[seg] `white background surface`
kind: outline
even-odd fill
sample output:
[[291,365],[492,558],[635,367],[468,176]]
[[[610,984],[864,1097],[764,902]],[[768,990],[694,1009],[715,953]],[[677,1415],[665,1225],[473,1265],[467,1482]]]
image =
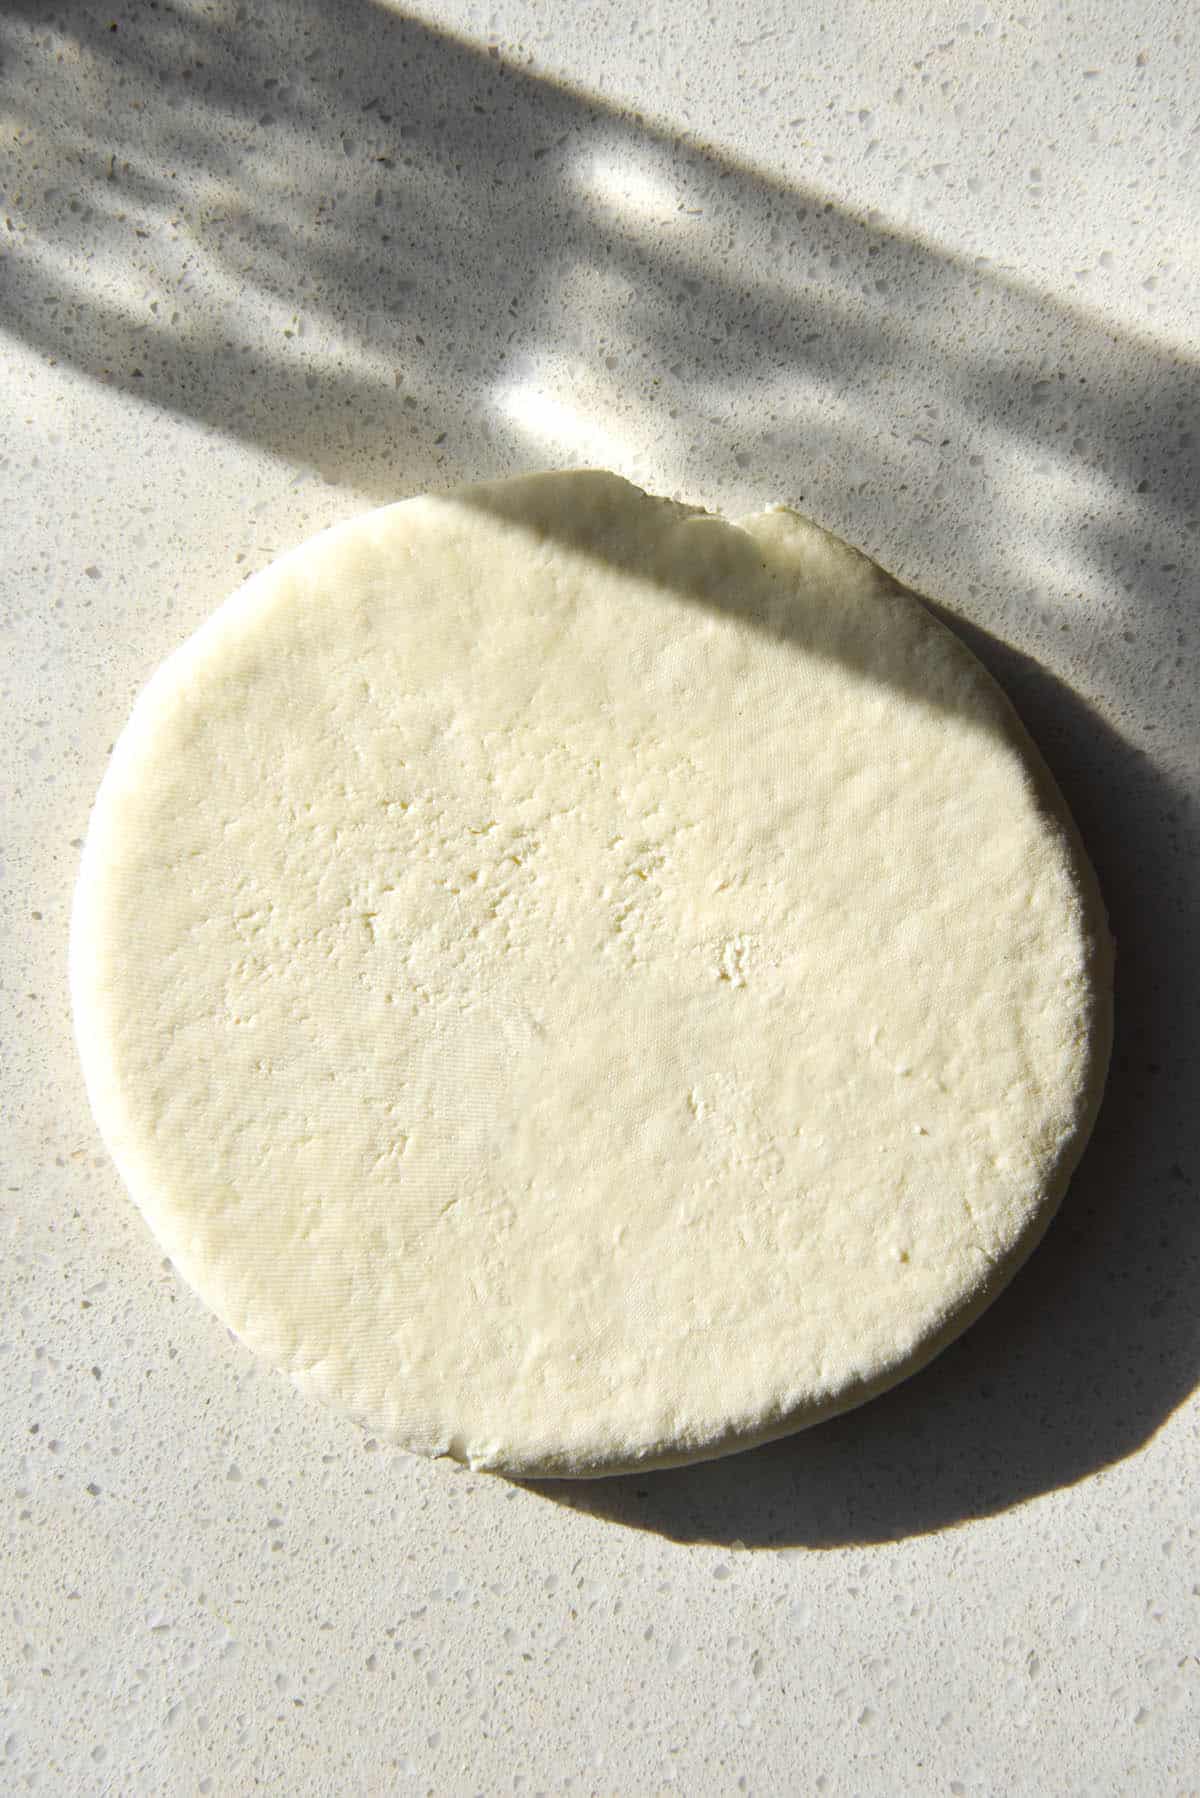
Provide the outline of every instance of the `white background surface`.
[[[62,1792],[1179,1793],[1200,1790],[1196,1419],[1197,681],[1198,16],[1192,7],[701,4],[446,5],[407,15],[368,0],[100,6],[9,0],[0,24],[0,250],[6,1154],[0,1342],[0,1789]],[[1120,945],[1120,1028],[1111,1091],[1095,1140],[1049,1241],[995,1310],[929,1372],[864,1411],[789,1444],[697,1471],[541,1493],[409,1460],[312,1406],[254,1364],[175,1279],[121,1192],[87,1115],[70,1039],[64,944],[78,845],[107,751],[148,671],[249,571],[323,524],[431,484],[575,461],[602,461],[654,488],[730,511],[793,502],[968,619],[1058,774],[1099,867]]]

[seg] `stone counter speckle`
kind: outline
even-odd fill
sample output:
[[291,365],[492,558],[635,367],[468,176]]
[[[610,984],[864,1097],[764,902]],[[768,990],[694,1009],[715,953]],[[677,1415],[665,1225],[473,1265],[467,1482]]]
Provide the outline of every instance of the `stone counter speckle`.
[[[830,1793],[1188,1793],[1198,1782],[1195,1297],[1200,1256],[1195,918],[1200,914],[1198,639],[1196,18],[1181,5],[1051,8],[705,5],[393,9],[370,1],[38,6],[15,0],[0,21],[0,466],[4,656],[3,1053],[8,1151],[1,1185],[0,1787],[61,1793]],[[309,1403],[256,1365],[175,1278],[127,1200],[90,1121],[70,1036],[65,939],[78,852],[106,755],[147,673],[249,573],[301,538],[366,506],[461,479],[590,462],[734,516],[777,500],[798,506],[942,603],[1008,688],[1062,785],[1098,868],[1118,941],[1118,1037],[1111,1087],[1094,1141],[1046,1243],[996,1308],[928,1371],[866,1409],[789,1443],[692,1471],[576,1486],[518,1486],[407,1458]]]

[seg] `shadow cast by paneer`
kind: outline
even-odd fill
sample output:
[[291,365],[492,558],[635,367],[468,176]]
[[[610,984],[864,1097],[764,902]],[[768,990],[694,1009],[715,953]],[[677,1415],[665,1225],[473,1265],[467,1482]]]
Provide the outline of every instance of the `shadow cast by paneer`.
[[1191,1125],[1188,1063],[1169,1065],[1170,1045],[1188,1053],[1186,1007],[1157,963],[1161,933],[1172,934],[1175,895],[1160,889],[1160,821],[1180,816],[1180,796],[1141,755],[1113,735],[1084,702],[1034,663],[935,607],[1005,686],[1052,767],[1095,861],[1119,946],[1114,1062],[1100,1118],[1058,1217],[1036,1253],[984,1317],[919,1375],[863,1407],[771,1446],[689,1469],[595,1481],[529,1482],[547,1499],[678,1540],[770,1547],[831,1547],[882,1542],[957,1525],[1079,1481],[1140,1448],[1195,1385],[1199,1340],[1194,1293],[1200,1234],[1188,1146]]
[[[518,66],[505,46],[467,44],[368,0],[297,0],[284,37],[240,6],[209,15],[143,0],[112,20],[78,0],[47,8],[14,0],[0,24],[0,86],[15,130],[0,159],[5,192],[0,308],[6,330],[47,361],[382,502],[430,486],[567,462],[607,460],[635,479],[704,504],[783,501],[806,512],[922,590],[955,598],[947,619],[1003,683],[1057,778],[1096,865],[1118,943],[1117,1042],[1108,1098],[1060,1217],[1031,1263],[982,1321],[915,1380],[857,1411],[779,1445],[684,1472],[542,1487],[549,1498],[676,1538],[772,1546],[878,1542],[961,1523],[1084,1478],[1141,1448],[1193,1389],[1200,1369],[1196,960],[1200,836],[1195,759],[1155,753],[1196,711],[1195,551],[1200,375],[1195,362],[1032,292],[984,258],[957,258],[841,208],[810,184],[770,178]],[[1049,492],[1057,515],[1053,544],[1040,526]]]

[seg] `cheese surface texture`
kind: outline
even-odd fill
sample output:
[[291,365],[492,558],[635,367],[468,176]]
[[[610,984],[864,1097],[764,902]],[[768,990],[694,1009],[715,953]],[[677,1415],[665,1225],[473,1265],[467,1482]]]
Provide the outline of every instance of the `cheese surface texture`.
[[692,1460],[779,1435],[864,1399],[920,1365],[978,1312],[1033,1246],[1060,1198],[1097,1108],[1109,1044],[1110,946],[1094,882],[1060,801],[1005,698],[961,643],[874,565],[795,514],[777,509],[731,526],[594,472],[527,477],[390,506],[320,535],[251,580],[154,675],[115,750],[89,828],[71,933],[72,994],[89,1093],[102,1133],[144,1217],[184,1276],[237,1335],[302,1386],[412,1449],[516,1474],[587,1474]]

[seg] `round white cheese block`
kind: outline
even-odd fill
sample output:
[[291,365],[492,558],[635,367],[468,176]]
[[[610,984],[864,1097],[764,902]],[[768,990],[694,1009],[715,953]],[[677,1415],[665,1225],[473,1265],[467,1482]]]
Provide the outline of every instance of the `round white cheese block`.
[[149,682],[113,755],[89,828],[71,935],[72,992],[89,1092],[102,1133],[144,1217],[186,1279],[244,1341],[308,1390],[413,1449],[515,1474],[582,1475],[696,1460],[777,1436],[860,1402],[924,1363],[991,1299],[1041,1235],[1077,1160],[1098,1104],[1110,1037],[1111,952],[1096,886],[1057,793],[1006,700],[962,644],[872,563],[790,511],[772,510],[733,526],[593,472],[528,477],[395,504],[320,535],[249,581]]

